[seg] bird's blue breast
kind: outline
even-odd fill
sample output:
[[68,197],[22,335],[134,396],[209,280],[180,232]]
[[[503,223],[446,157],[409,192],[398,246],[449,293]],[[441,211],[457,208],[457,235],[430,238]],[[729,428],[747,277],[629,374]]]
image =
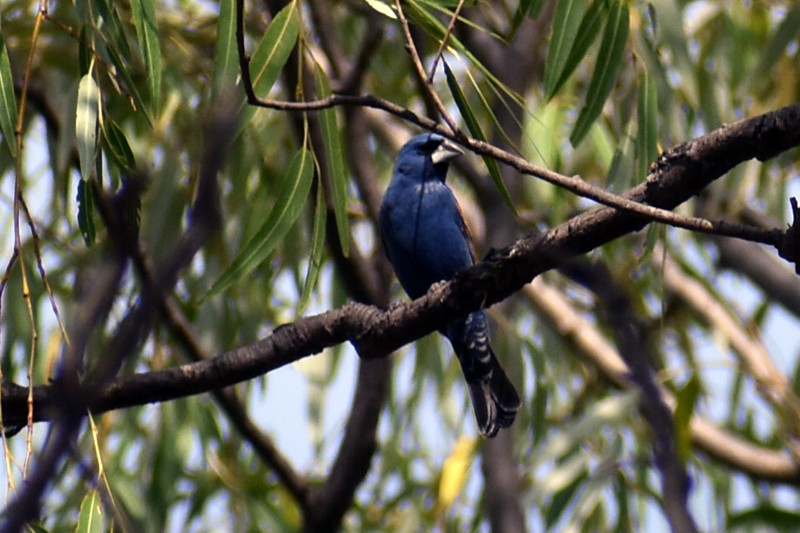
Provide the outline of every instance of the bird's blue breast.
[[423,296],[433,283],[451,278],[459,271],[473,264],[473,260],[462,217],[453,194],[445,184],[438,180],[415,182],[411,180],[400,179],[394,180],[387,191],[381,210],[381,227],[383,241],[398,278],[405,291],[413,298]]

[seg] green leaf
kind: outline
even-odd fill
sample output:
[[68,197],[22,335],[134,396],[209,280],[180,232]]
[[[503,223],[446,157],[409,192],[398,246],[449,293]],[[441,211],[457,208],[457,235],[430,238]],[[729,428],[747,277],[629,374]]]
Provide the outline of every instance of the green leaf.
[[161,80],[161,51],[158,36],[158,28],[155,13],[154,0],[131,0],[131,7],[137,36],[147,72],[147,77],[150,99],[150,110],[154,117],[158,114]]
[[[686,93],[685,97],[689,106],[695,106],[698,102],[698,90],[693,61],[690,56],[687,44],[690,40],[685,33],[684,19],[679,2],[672,0],[652,0],[652,9],[657,15],[657,41],[659,53],[662,57],[666,53],[672,57],[672,70],[676,71],[680,89]],[[658,62],[664,64],[663,59]],[[674,86],[671,90],[675,90]]]
[[308,303],[313,289],[316,284],[322,264],[322,257],[324,249],[327,215],[322,185],[319,183],[317,189],[315,203],[311,244],[311,249],[305,282],[297,310],[297,316],[301,316]]
[[685,464],[691,453],[691,437],[690,424],[700,391],[700,382],[696,374],[693,374],[686,384],[677,392],[674,419],[676,450],[678,456],[681,460]]
[[93,206],[92,185],[90,181],[81,179],[78,183],[78,191],[77,195],[78,211],[77,217],[78,225],[87,248],[94,244],[96,237],[96,229],[94,225],[93,214]]
[[89,73],[92,62],[93,51],[92,51],[90,43],[88,26],[84,24],[81,28],[79,37],[78,58],[79,74],[83,76]]
[[234,0],[220,0],[219,17],[217,28],[217,37],[215,45],[214,71],[213,78],[213,87],[216,92],[225,86],[234,84],[239,68],[237,47],[235,37],[236,19],[235,15]]
[[299,30],[299,16],[296,10],[296,2],[293,1],[281,10],[270,23],[261,41],[254,52],[250,62],[250,72],[254,90],[258,96],[266,96],[276,81],[281,70],[287,61],[296,43]]
[[741,528],[749,530],[773,530],[767,526],[775,527],[779,531],[787,531],[796,530],[797,524],[800,523],[800,513],[793,511],[789,511],[766,504],[761,506],[738,513],[731,514],[724,529],[728,531]]
[[587,0],[562,0],[557,3],[553,23],[553,27],[548,49],[544,78],[546,99],[550,97],[555,93],[558,81],[562,78],[563,72],[574,43],[586,9]]
[[578,492],[585,484],[588,478],[587,470],[583,468],[575,472],[571,472],[574,476],[568,485],[555,493],[545,512],[544,521],[547,529],[551,529],[561,517],[563,513],[570,505]]
[[285,181],[272,210],[265,223],[242,249],[229,267],[214,284],[205,299],[215,295],[224,290],[247,273],[254,269],[267,258],[288,232],[301,213],[308,196],[314,174],[312,154],[304,148],[299,151],[292,162]]
[[581,21],[576,38],[562,69],[561,75],[555,85],[552,89],[552,93],[547,93],[547,98],[552,98],[569,78],[583,59],[594,41],[599,32],[596,29],[601,27],[605,23],[608,12],[608,7],[606,2],[602,0],[596,0],[585,13]]
[[540,13],[545,3],[544,0],[521,0],[521,6],[524,7],[526,13],[528,17],[535,19]]
[[[454,75],[447,62],[443,60],[447,83],[456,104],[472,136],[482,141],[486,141],[486,138],[481,128],[479,123],[467,101]],[[486,156],[482,156],[484,161],[495,184],[505,201],[512,210],[517,215],[516,210],[510,195],[501,176],[499,168],[496,161],[490,157]]]
[[637,135],[636,152],[638,179],[645,179],[649,166],[658,157],[657,134],[657,94],[655,82],[648,73],[644,72],[640,79],[637,103]]
[[97,124],[100,93],[90,71],[80,79],[78,90],[75,129],[81,175],[83,180],[90,180],[95,158],[97,142]]
[[17,107],[13,84],[13,80],[9,58],[3,37],[0,34],[0,132],[3,136],[13,158],[17,156],[15,131],[17,119]]
[[[482,73],[491,85],[514,100],[520,106],[524,105],[523,99],[499,79],[493,72],[480,62],[470,50],[454,35],[450,33],[448,43],[452,51],[462,54]],[[446,26],[435,16],[428,11],[416,0],[408,0],[404,7],[408,18],[437,40],[441,42],[446,32]],[[444,11],[452,16],[452,12]]]
[[[349,256],[349,227],[347,209],[347,177],[339,128],[337,124],[336,111],[330,107],[320,112],[326,162],[331,181],[333,205],[338,234],[344,256]],[[326,74],[318,64],[314,72],[318,92],[321,99],[332,95]]]
[[772,36],[755,64],[757,66],[752,71],[747,83],[742,87],[748,90],[743,94],[749,94],[753,87],[769,79],[773,79],[769,75],[775,65],[789,45],[794,41],[800,32],[800,6],[796,6],[788,11],[779,26],[772,32]]
[[131,76],[130,69],[126,62],[113,47],[98,47],[97,52],[108,62],[114,65],[114,71],[124,84],[124,89],[130,96],[137,111],[139,110],[150,126],[152,123],[152,118],[143,98]]
[[506,41],[511,41],[514,37],[521,24],[526,18],[535,19],[540,13],[544,5],[544,0],[521,0],[515,12],[512,20],[511,27],[506,37]]
[[124,133],[116,123],[110,117],[106,117],[102,124],[102,130],[106,143],[107,152],[118,166],[125,171],[133,171],[136,167],[135,157]]
[[114,5],[107,0],[93,0],[93,9],[102,19],[102,25],[100,29],[103,39],[108,45],[116,49],[118,53],[125,57],[132,57],[132,52],[119,15]]
[[586,103],[580,113],[570,138],[572,145],[576,147],[585,136],[591,126],[601,113],[603,106],[613,87],[622,64],[622,60],[629,29],[629,14],[627,5],[621,1],[615,1],[612,7],[605,28],[603,38],[595,67],[586,98]]
[[80,510],[76,527],[76,533],[102,533],[104,529],[102,508],[99,496],[96,490],[92,490],[84,498],[80,506]]

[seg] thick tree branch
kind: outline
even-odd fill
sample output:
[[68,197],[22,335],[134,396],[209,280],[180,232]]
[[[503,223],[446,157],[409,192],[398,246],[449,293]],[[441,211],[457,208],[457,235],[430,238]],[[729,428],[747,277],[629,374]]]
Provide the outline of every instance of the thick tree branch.
[[645,423],[649,426],[655,463],[661,473],[662,483],[662,506],[673,531],[684,533],[696,531],[697,527],[688,508],[689,480],[685,465],[676,448],[675,427],[672,411],[669,407],[649,365],[655,358],[645,337],[646,328],[637,317],[627,297],[606,268],[595,267],[584,271],[583,280],[597,296],[602,306],[602,313],[607,316],[607,322],[614,332],[619,353],[629,370],[628,377],[637,390],[640,409]]
[[[189,216],[189,224],[175,248],[160,267],[154,286],[145,288],[137,304],[107,345],[110,349],[102,363],[93,368],[85,380],[81,380],[80,376],[84,369],[83,358],[90,336],[104,321],[119,287],[129,248],[125,234],[116,227],[108,227],[113,253],[111,272],[103,285],[95,286],[88,305],[74,329],[59,379],[52,385],[47,387],[50,399],[49,415],[56,423],[34,470],[25,486],[7,506],[5,519],[0,528],[4,532],[17,532],[28,522],[36,518],[41,506],[40,501],[48,483],[53,480],[54,474],[68,452],[77,434],[86,410],[90,410],[104,394],[103,390],[123,360],[135,352],[147,333],[159,298],[158,293],[164,294],[176,283],[180,271],[187,266],[205,240],[219,225],[219,213],[216,177],[227,152],[227,144],[212,140],[212,132],[228,140],[235,124],[235,113],[230,112],[230,106],[221,105],[205,126],[205,148],[196,197]],[[17,424],[3,421],[13,427]],[[34,409],[39,408],[34,400]]]
[[[371,306],[355,303],[279,327],[267,338],[220,355],[211,360],[133,376],[114,381],[100,389],[90,408],[97,412],[172,399],[205,392],[253,378],[334,345],[350,340],[356,345],[362,357],[391,351],[441,327],[468,312],[497,303],[512,294],[539,274],[558,265],[569,258],[586,252],[627,233],[641,229],[647,222],[637,216],[603,207],[579,215],[541,236],[522,239],[501,250],[490,253],[486,260],[460,274],[455,280],[437,287],[421,299],[383,311]],[[762,146],[767,139],[786,148],[793,145],[784,139],[779,143],[773,139],[789,128],[791,118],[797,126],[799,105],[734,124],[669,150],[648,182],[634,188],[625,196],[671,209],[745,158],[777,153]],[[26,411],[24,395],[14,384],[3,384],[3,417],[8,425],[23,423]],[[53,391],[48,385],[34,389],[35,420],[50,420],[53,415]],[[800,128],[795,127],[788,137],[797,145]],[[739,152],[724,165],[720,153]],[[745,137],[758,128],[759,134],[749,143]],[[704,158],[717,162],[711,167],[701,163]],[[735,149],[728,148],[726,143],[733,143]]]
[[796,317],[800,318],[800,286],[797,282],[797,275],[782,261],[758,244],[743,241],[727,237],[714,237],[713,241],[719,251],[719,266],[724,269],[735,271],[747,277],[764,292],[769,299],[777,302]]
[[[344,515],[351,506],[356,490],[366,477],[377,447],[377,430],[381,412],[385,405],[391,372],[391,360],[383,352],[375,360],[360,360],[355,393],[341,442],[330,472],[321,484],[310,486],[300,503],[303,511],[303,530],[309,532],[335,531],[339,529]],[[378,268],[379,258],[369,260],[362,255],[355,240],[350,236],[349,254],[345,256],[340,239],[333,198],[334,183],[342,177],[330,175],[322,128],[317,116],[304,116],[304,125],[295,120],[295,134],[301,138],[305,129],[310,134],[311,146],[319,163],[317,167],[327,209],[327,244],[340,276],[352,299],[381,307],[388,304],[390,280],[387,270]],[[306,56],[298,54],[297,61],[291,61],[283,72],[287,87],[302,87],[302,94],[314,94],[313,75],[306,66]],[[330,34],[321,44],[331,64],[343,64],[344,60],[334,35]],[[267,2],[274,15],[282,8],[282,1]],[[319,12],[314,18],[321,24],[328,14]],[[312,4],[310,10],[321,9],[321,5]],[[369,179],[375,181],[374,172]],[[377,211],[377,204],[370,207]]]
[[[582,356],[583,360],[599,370],[605,378],[619,388],[630,389],[634,387],[630,370],[615,348],[596,328],[573,309],[562,294],[537,279],[524,289],[524,294],[541,313],[541,317],[548,321],[568,341],[577,345],[576,353]],[[712,422],[699,415],[694,415],[689,423],[693,442],[697,447],[722,464],[760,480],[800,485],[800,467],[788,452],[771,449],[748,442],[717,426]],[[675,405],[675,397],[663,387],[659,387],[663,398],[673,410]]]
[[[602,204],[642,216],[651,220],[694,231],[741,238],[781,248],[787,248],[778,232],[719,221],[711,221],[696,217],[690,217],[671,212],[667,206],[643,202],[630,195],[619,196],[586,182],[577,176],[569,177],[530,163],[516,155],[464,134],[449,119],[447,128],[426,117],[418,115],[408,109],[373,95],[349,95],[335,94],[323,99],[304,102],[290,102],[262,99],[255,94],[249,74],[249,59],[245,52],[243,24],[243,1],[239,0],[237,10],[237,41],[243,85],[248,101],[251,105],[278,110],[307,112],[338,106],[358,106],[380,109],[405,121],[435,132],[462,144],[477,154],[489,156],[512,167],[521,173],[539,178]],[[676,146],[673,151],[663,154],[651,170],[648,181],[665,166],[674,167],[674,160],[681,158],[686,162],[715,175],[715,167],[721,165],[726,168],[752,158],[764,160],[798,144],[800,133],[795,126],[800,122],[800,103],[753,119],[744,120],[716,130],[716,135],[710,134],[690,144]],[[408,45],[418,71],[422,62],[415,53],[414,45]],[[709,157],[705,160],[696,157],[699,152]],[[436,104],[441,112],[444,106]],[[744,146],[752,140],[753,146]],[[702,184],[695,192],[703,188]]]

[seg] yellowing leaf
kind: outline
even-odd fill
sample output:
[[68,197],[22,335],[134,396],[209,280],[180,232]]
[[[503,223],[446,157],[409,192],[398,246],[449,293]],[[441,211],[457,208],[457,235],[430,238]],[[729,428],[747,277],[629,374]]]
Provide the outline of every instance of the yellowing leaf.
[[444,461],[437,499],[437,515],[445,514],[455,500],[462,491],[465,485],[473,459],[476,446],[476,439],[462,436],[455,444],[450,456]]

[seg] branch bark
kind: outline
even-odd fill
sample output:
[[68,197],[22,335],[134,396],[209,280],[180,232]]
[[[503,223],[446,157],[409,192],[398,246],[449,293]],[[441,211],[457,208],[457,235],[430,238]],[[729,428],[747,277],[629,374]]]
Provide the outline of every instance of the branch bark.
[[[384,310],[368,305],[354,303],[281,326],[266,338],[222,354],[210,360],[118,379],[101,387],[88,407],[95,413],[203,393],[253,378],[342,342],[352,341],[362,357],[369,358],[388,353],[472,311],[502,301],[542,272],[555,267],[567,260],[644,226],[647,219],[602,206],[577,216],[543,235],[524,238],[503,249],[490,253],[486,260],[463,272],[452,281],[437,287],[421,299]],[[743,160],[777,154],[776,145],[786,149],[800,143],[800,106],[792,106],[724,127],[700,138],[668,150],[647,182],[635,187],[625,195],[640,202],[672,209]],[[24,424],[27,412],[26,387],[3,383],[3,420],[9,425]],[[54,417],[56,396],[51,385],[34,388],[35,421],[50,420]]]

